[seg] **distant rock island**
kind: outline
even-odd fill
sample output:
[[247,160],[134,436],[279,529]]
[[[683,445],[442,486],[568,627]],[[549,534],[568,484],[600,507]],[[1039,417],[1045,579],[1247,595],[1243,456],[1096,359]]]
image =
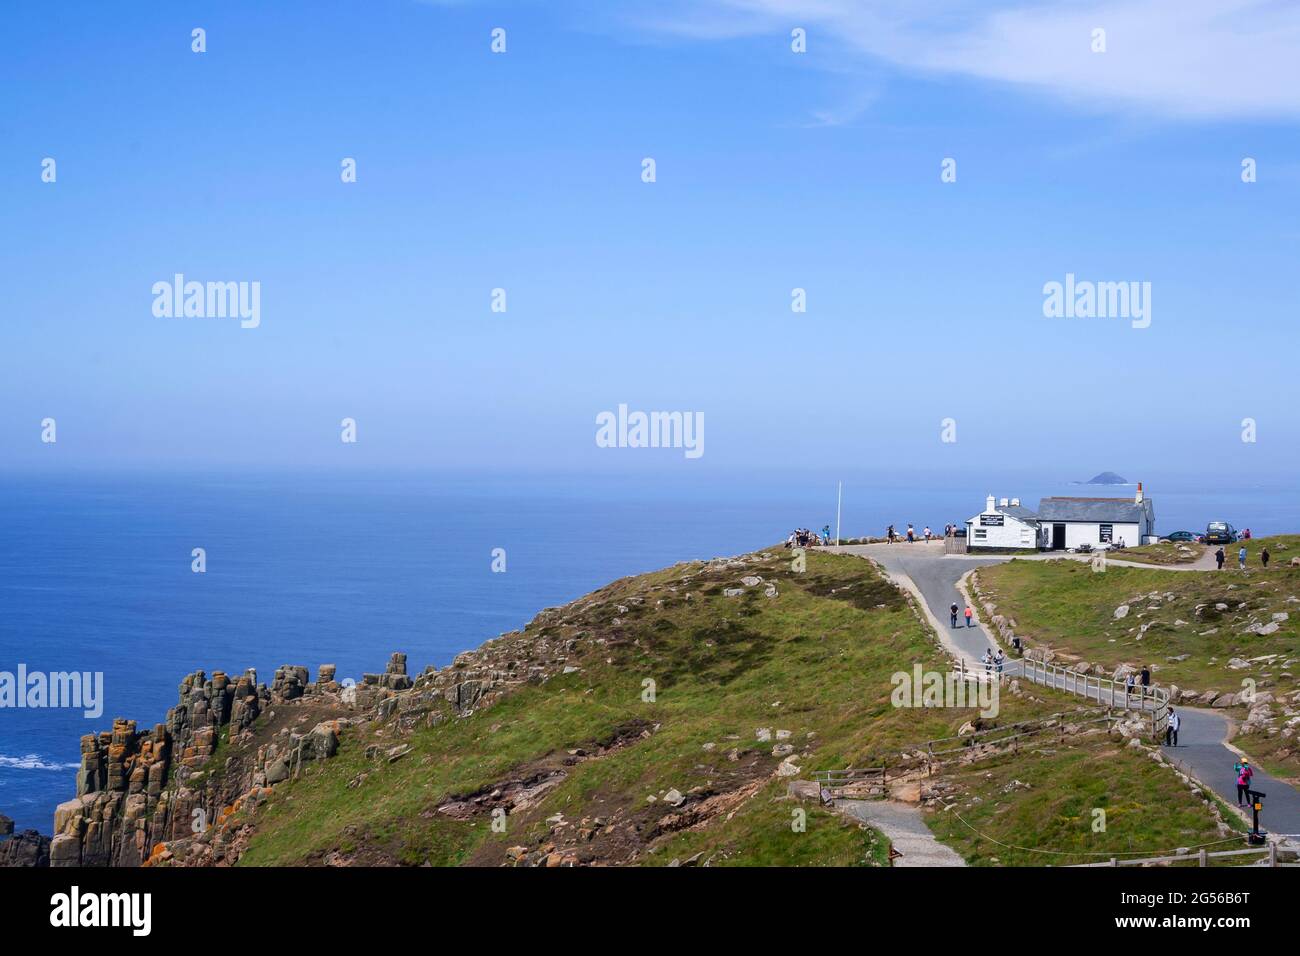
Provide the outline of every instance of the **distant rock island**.
[[1111,471],[1104,471],[1086,482],[1086,484],[1095,485],[1122,485],[1130,483],[1126,479]]

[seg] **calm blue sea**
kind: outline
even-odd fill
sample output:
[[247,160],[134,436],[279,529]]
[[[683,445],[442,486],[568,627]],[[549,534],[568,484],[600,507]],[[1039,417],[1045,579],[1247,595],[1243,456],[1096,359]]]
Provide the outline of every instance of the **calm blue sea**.
[[[689,559],[736,553],[779,541],[796,525],[818,528],[835,520],[835,476],[795,474],[709,478],[523,477],[193,476],[0,476],[0,671],[103,671],[106,697],[104,716],[90,721],[74,710],[0,709],[0,810],[24,827],[50,832],[55,805],[73,795],[79,738],[124,715],[151,727],[175,701],[179,679],[197,668],[237,673],[252,666],[266,682],[279,664],[338,664],[340,678],[381,669],[391,651],[406,651],[412,674],[526,622],[542,607],[567,602],[615,578]],[[880,534],[887,523],[941,526],[978,512],[986,494],[1019,495],[1032,506],[1043,493],[1131,494],[1131,488],[1090,492],[1052,478],[1017,487],[970,475],[921,479],[846,476],[843,535]],[[1207,520],[1222,518],[1263,533],[1300,530],[1300,503],[1283,487],[1219,487],[1202,480],[1182,484],[1149,482],[1160,529],[1203,528]],[[191,573],[191,550],[207,551],[207,573]],[[506,550],[507,572],[491,572],[491,551]]]

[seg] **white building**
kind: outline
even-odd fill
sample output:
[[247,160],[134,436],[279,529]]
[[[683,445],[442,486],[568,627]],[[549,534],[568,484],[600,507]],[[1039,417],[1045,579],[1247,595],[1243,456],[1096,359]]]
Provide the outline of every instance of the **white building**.
[[967,549],[1034,549],[1042,545],[1037,514],[1031,510],[1022,506],[1019,498],[1003,498],[998,501],[990,494],[982,512],[966,521]]
[[1041,500],[1038,512],[1038,520],[1044,540],[1044,547],[1054,550],[1075,549],[1084,543],[1096,548],[1109,548],[1121,542],[1128,546],[1136,546],[1156,540],[1153,501],[1145,498],[1140,482],[1134,498],[1049,497]]
[[1072,550],[1086,544],[1095,549],[1107,549],[1121,543],[1131,547],[1156,541],[1153,502],[1145,497],[1140,482],[1134,498],[1050,497],[1041,499],[1037,512],[1022,506],[1018,498],[996,500],[991,494],[983,511],[965,522],[967,550],[992,549],[1025,549]]

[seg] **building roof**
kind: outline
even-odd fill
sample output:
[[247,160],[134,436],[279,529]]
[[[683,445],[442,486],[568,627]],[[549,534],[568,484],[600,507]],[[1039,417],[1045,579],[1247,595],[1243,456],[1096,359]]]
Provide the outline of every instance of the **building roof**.
[[[1038,520],[1038,515],[1033,511],[1020,505],[997,505],[992,510],[986,509],[979,514],[1000,513],[1027,523],[1031,523]],[[978,519],[979,515],[966,520],[967,525],[973,523]]]
[[1007,506],[998,506],[995,510],[1023,521],[1032,521],[1038,519],[1038,514],[1031,509],[1018,505],[1009,505]]
[[1067,497],[1048,497],[1040,500],[1038,516],[1041,521],[1062,521],[1140,523],[1145,515],[1149,523],[1153,517],[1152,499],[1145,499],[1139,504],[1131,498]]

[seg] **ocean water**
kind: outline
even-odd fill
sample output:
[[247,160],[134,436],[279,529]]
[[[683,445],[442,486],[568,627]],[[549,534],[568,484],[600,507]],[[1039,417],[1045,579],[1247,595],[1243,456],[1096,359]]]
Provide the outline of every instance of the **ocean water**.
[[[252,666],[268,684],[277,665],[336,663],[340,679],[382,669],[391,651],[404,651],[412,674],[525,623],[541,608],[569,601],[611,580],[691,559],[743,552],[779,541],[795,526],[834,525],[836,484],[833,475],[796,473],[693,478],[280,475],[255,477],[82,475],[0,476],[0,671],[90,671],[104,674],[104,713],[91,720],[75,709],[0,709],[0,810],[22,827],[50,832],[55,805],[74,796],[80,735],[108,728],[116,715],[136,719],[144,728],[162,720],[184,675],[200,668],[238,673]],[[1131,494],[1132,488],[1085,490],[1048,477],[1016,488],[981,476],[912,478],[851,475],[845,478],[843,535],[880,534],[887,523],[942,526],[980,511],[986,493],[1018,495],[1032,506],[1041,494]],[[1207,492],[1203,481],[1149,485],[1160,529],[1200,528],[1218,517],[1263,533],[1300,530],[1300,503],[1285,487],[1234,487]],[[191,572],[191,550],[206,549],[207,573]],[[506,573],[491,571],[493,548],[506,550]]]

